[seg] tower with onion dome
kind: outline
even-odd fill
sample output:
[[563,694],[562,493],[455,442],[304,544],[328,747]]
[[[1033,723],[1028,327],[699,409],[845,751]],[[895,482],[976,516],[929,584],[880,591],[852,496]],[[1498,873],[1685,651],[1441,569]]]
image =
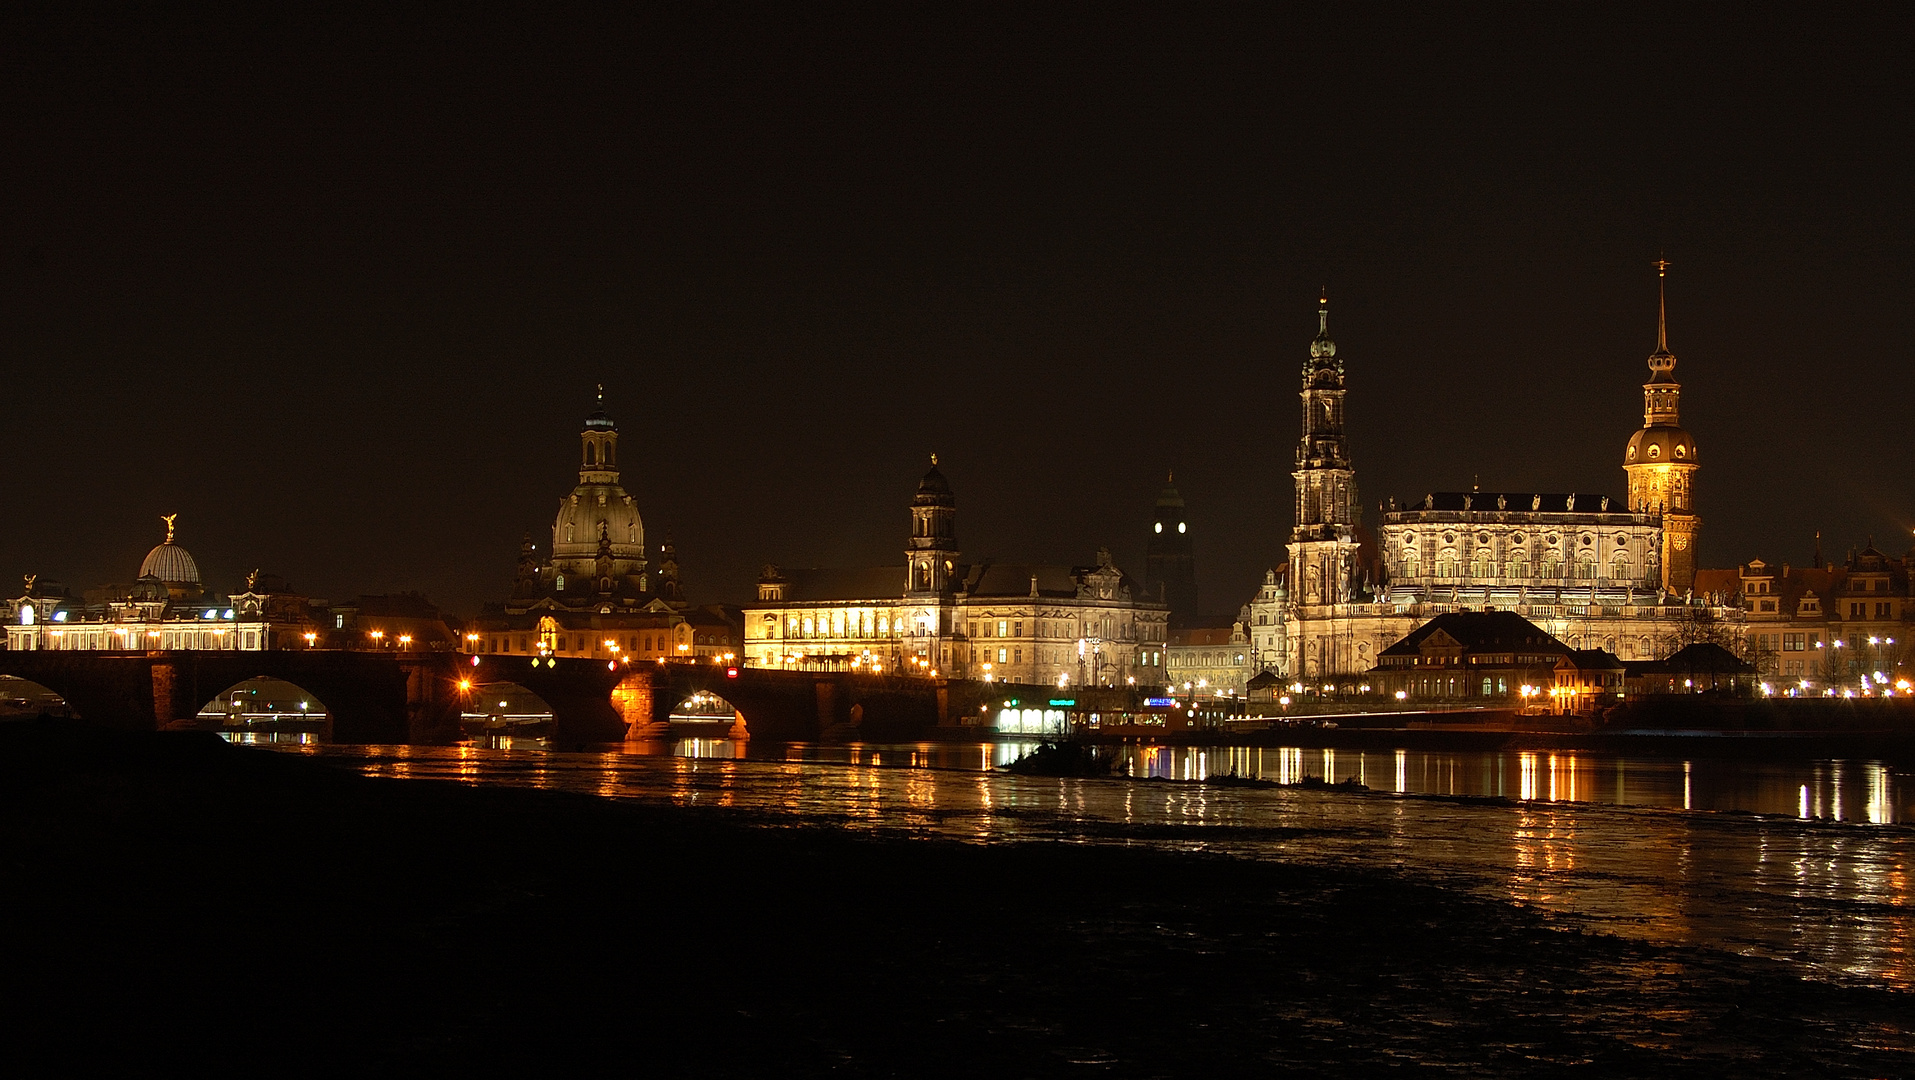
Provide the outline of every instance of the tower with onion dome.
[[1677,359],[1667,348],[1666,321],[1666,260],[1658,260],[1658,346],[1647,362],[1652,376],[1644,385],[1644,424],[1626,444],[1624,468],[1628,478],[1628,503],[1632,512],[1660,516],[1662,534],[1660,558],[1663,588],[1672,593],[1686,593],[1694,582],[1696,561],[1695,547],[1701,521],[1695,512],[1694,477],[1698,467],[1695,439],[1681,426],[1679,412],[1680,386],[1672,375]]

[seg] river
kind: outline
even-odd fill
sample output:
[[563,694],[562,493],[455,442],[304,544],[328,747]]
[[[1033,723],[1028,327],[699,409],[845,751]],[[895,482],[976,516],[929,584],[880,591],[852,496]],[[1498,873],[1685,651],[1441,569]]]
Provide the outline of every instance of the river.
[[[1878,762],[1629,759],[1590,754],[1389,752],[1280,748],[1127,748],[1116,779],[1021,778],[988,769],[1022,753],[1021,744],[761,745],[686,739],[583,753],[553,753],[540,748],[281,745],[375,776],[530,786],[672,805],[731,808],[779,824],[838,827],[989,843],[1043,840],[1211,851],[1308,865],[1359,864],[1533,908],[1586,928],[1662,944],[1704,947],[1781,961],[1812,977],[1915,990],[1915,826],[1915,779]],[[1188,783],[1223,774],[1295,784],[1305,777],[1355,779],[1369,790]]]

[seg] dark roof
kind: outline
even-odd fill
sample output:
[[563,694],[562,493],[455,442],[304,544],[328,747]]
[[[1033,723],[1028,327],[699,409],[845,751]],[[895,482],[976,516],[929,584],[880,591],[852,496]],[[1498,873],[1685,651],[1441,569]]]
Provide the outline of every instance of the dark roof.
[[787,586],[785,595],[789,602],[894,599],[903,596],[908,579],[907,568],[901,565],[858,568],[812,568],[780,569]]
[[[1495,511],[1513,512],[1578,513],[1582,514],[1604,512],[1604,499],[1608,498],[1608,512],[1626,512],[1626,501],[1599,493],[1471,492],[1435,492],[1405,500],[1399,505],[1402,511],[1430,510],[1459,512],[1464,510],[1466,499],[1472,512]],[[1570,499],[1574,499],[1574,510],[1570,509]],[[1498,506],[1499,498],[1503,500],[1503,507]],[[1425,507],[1425,498],[1432,504]]]
[[1690,591],[1697,596],[1709,596],[1713,595],[1730,596],[1741,593],[1741,573],[1738,567],[1729,569],[1699,569],[1695,573]]
[[1010,598],[1030,596],[1032,575],[1037,577],[1038,595],[1048,597],[1076,597],[1079,584],[1073,568],[1051,565],[1012,563],[979,563],[960,568],[964,591],[974,597],[984,598],[997,597]]
[[1252,677],[1246,681],[1245,687],[1247,691],[1261,690],[1282,682],[1282,678],[1274,672],[1266,670]]
[[1627,665],[1617,656],[1604,649],[1569,649],[1569,658],[1576,668],[1583,670],[1601,670],[1624,671]]
[[1171,631],[1168,645],[1173,647],[1180,646],[1211,646],[1231,644],[1234,632],[1232,627],[1187,627]]
[[1629,662],[1627,666],[1630,675],[1673,674],[1726,674],[1753,675],[1757,669],[1720,645],[1703,642],[1686,646],[1670,656],[1661,660]]
[[1572,652],[1567,646],[1525,618],[1511,611],[1498,610],[1479,612],[1451,612],[1436,616],[1384,651],[1383,656],[1418,656],[1423,641],[1439,629],[1456,640],[1468,651],[1525,648],[1538,648],[1565,654]]

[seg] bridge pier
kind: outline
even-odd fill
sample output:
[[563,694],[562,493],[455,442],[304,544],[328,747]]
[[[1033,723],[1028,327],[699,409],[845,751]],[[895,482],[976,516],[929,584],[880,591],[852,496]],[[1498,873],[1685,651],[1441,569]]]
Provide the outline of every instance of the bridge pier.
[[[179,721],[175,704],[175,667],[170,661],[156,658],[149,666],[149,677],[154,728],[163,730]],[[197,719],[196,715],[185,718],[190,722]]]

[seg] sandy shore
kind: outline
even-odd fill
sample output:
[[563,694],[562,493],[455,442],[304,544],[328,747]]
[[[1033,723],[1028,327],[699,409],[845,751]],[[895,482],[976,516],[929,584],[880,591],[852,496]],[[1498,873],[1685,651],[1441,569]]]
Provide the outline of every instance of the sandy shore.
[[637,806],[563,793],[361,778],[313,761],[236,748],[199,736],[103,736],[56,725],[0,724],[0,779],[12,1051],[48,1055],[65,1070],[220,1065],[253,1072],[606,1071],[643,1075],[1058,1076],[1350,1075],[1422,1063],[1460,1075],[1908,1075],[1915,1072],[1909,996],[1802,980],[1778,965],[1563,932],[1532,912],[1365,871],[1323,871],[1210,857],[1044,843],[984,847],[899,836],[873,839],[741,814]]

